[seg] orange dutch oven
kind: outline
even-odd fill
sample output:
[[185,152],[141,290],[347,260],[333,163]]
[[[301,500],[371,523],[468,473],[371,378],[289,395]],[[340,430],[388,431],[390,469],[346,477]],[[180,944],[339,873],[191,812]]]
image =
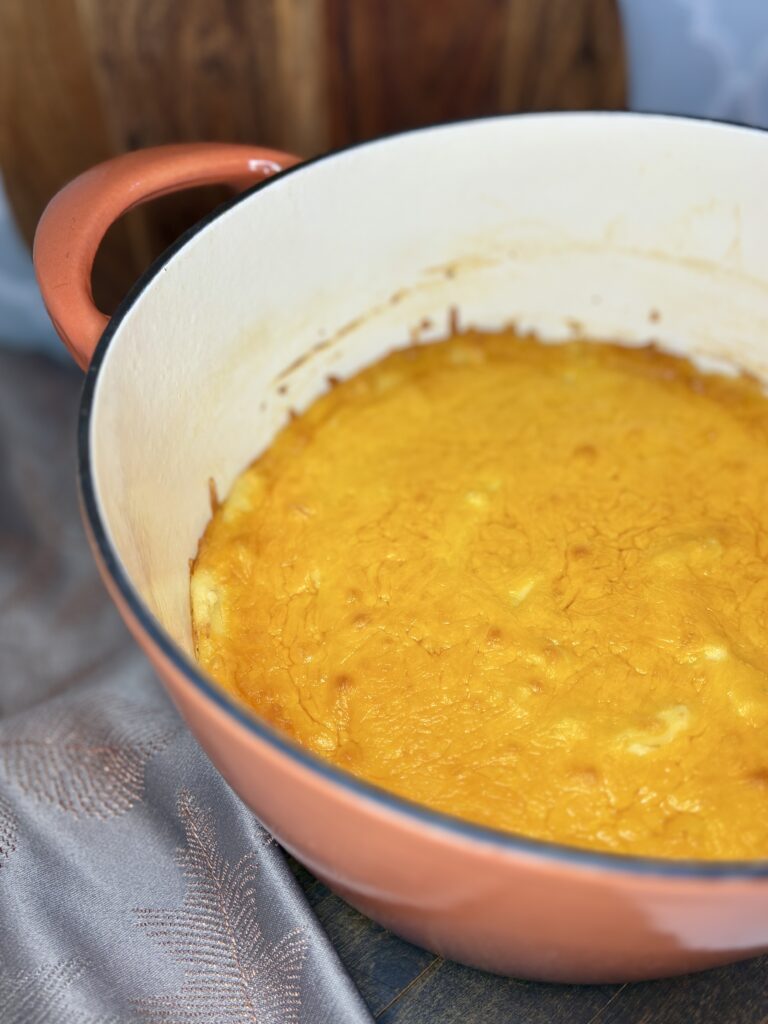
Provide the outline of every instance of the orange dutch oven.
[[[196,737],[224,777],[286,848],[350,903],[395,932],[444,956],[503,974],[570,982],[626,981],[695,970],[768,951],[768,862],[699,863],[611,855],[551,844],[468,824],[382,792],[302,750],[221,689],[195,662],[191,645],[188,562],[209,516],[208,480],[224,495],[239,472],[266,447],[291,410],[304,407],[325,388],[328,375],[347,376],[420,331],[425,341],[445,334],[457,312],[463,324],[495,329],[511,321],[556,341],[577,326],[589,336],[641,343],[650,338],[710,365],[736,364],[765,378],[768,374],[768,136],[757,131],[683,119],[623,114],[559,114],[500,118],[427,129],[372,142],[303,164],[280,152],[233,145],[178,145],[128,154],[88,171],[53,198],[39,225],[34,254],[40,287],[57,331],[86,374],[80,421],[80,480],[85,526],[109,592]],[[111,223],[136,204],[184,188],[221,181],[246,190],[186,234],[145,273],[110,320],[94,308],[89,281],[96,249]]]

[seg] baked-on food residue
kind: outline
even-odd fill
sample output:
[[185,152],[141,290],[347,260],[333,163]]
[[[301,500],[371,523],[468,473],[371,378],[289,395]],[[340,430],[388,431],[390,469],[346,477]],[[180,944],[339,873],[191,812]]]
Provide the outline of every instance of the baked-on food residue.
[[585,342],[551,345],[513,335],[466,332],[445,342],[398,351],[333,389],[283,429],[267,452],[242,475],[205,530],[191,579],[196,652],[205,669],[260,714],[317,754],[388,790],[473,822],[582,847],[681,858],[756,858],[768,853],[768,401],[754,380],[699,373],[689,362],[653,350]]

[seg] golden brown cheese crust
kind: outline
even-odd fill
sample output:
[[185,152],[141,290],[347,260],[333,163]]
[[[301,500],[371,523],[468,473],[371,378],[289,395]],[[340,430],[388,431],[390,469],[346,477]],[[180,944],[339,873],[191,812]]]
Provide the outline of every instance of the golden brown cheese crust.
[[191,581],[197,657],[213,676],[276,725],[321,756],[389,790],[475,822],[584,847],[674,857],[747,858],[768,856],[768,403],[754,381],[699,373],[687,362],[655,351],[577,342],[552,347],[508,332],[496,335],[465,334],[438,344],[399,351],[332,390],[282,430],[270,449],[243,474],[205,531]]

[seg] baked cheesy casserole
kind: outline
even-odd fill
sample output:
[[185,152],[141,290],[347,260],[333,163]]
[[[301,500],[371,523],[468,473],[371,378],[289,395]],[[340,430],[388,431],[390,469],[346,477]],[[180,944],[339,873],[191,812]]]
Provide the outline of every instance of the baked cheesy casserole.
[[389,791],[473,822],[582,847],[678,858],[754,858],[768,855],[768,403],[755,380],[700,372],[689,362],[654,350],[580,341],[550,346],[510,332],[462,333],[440,343],[401,349],[329,391],[283,429],[269,449],[244,472],[205,530],[190,579],[196,655],[210,674],[268,721],[316,754]]

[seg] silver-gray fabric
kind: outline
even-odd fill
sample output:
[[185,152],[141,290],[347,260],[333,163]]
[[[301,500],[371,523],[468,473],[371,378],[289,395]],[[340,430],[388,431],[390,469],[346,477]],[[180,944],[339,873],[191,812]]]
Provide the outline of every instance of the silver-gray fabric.
[[370,1024],[370,1014],[309,907],[279,847],[211,766],[112,612],[98,581],[77,519],[73,443],[76,377],[62,380],[62,369],[0,352],[0,1023],[5,1024],[304,1024]]

